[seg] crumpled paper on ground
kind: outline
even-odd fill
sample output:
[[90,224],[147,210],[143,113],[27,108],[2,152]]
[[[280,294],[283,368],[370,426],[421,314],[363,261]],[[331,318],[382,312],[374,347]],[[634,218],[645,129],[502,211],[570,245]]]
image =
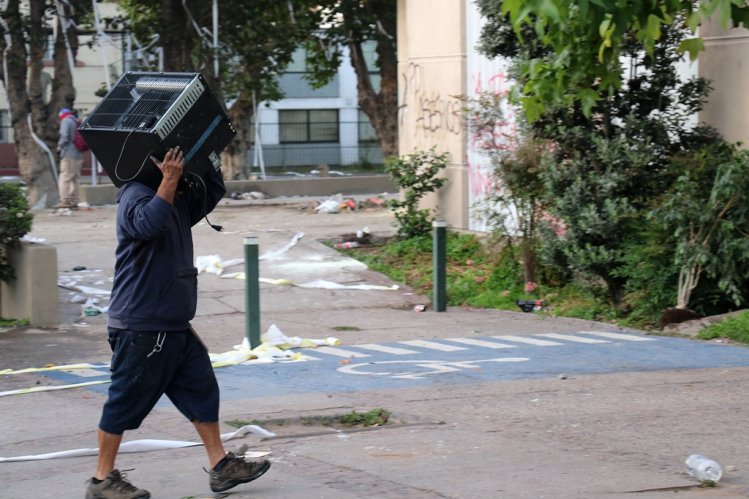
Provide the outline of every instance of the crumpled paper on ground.
[[219,255],[207,255],[203,256],[197,256],[196,259],[195,265],[199,273],[206,272],[215,274],[220,276],[223,272],[225,268],[240,264],[244,262],[243,258],[228,260],[224,261]]
[[[225,269],[244,263],[244,258],[239,258],[227,260],[223,260],[221,256],[215,255],[204,255],[196,257],[195,266],[199,273],[205,272],[215,274],[221,276]],[[258,260],[266,260],[273,259],[285,253],[298,243],[298,242],[306,234],[302,232],[297,232],[286,245],[276,250],[269,251],[258,257]]]
[[261,335],[261,344],[272,346],[285,350],[296,348],[313,348],[319,346],[327,345],[331,346],[340,345],[341,341],[337,338],[331,337],[327,337],[323,339],[304,339],[298,336],[288,337],[273,323],[266,332]]

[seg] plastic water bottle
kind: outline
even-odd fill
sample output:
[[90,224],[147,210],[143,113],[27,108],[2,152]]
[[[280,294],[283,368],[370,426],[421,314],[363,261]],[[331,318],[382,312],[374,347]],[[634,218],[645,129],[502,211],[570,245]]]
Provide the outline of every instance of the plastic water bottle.
[[719,463],[704,456],[697,454],[693,454],[688,457],[685,462],[688,468],[689,474],[701,482],[707,481],[718,482],[722,476],[722,469]]

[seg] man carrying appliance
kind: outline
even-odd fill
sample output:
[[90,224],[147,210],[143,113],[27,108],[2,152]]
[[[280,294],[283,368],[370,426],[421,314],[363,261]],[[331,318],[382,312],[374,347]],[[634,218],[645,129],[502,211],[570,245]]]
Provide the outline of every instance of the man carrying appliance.
[[104,405],[98,431],[99,453],[95,475],[87,482],[86,499],[150,499],[150,493],[131,484],[114,464],[124,431],[138,428],[162,395],[166,394],[174,404],[194,425],[207,451],[210,468],[210,487],[216,493],[258,478],[270,468],[269,460],[251,461],[224,450],[218,424],[219,389],[206,348],[190,325],[196,311],[197,293],[197,271],[193,265],[193,245],[191,227],[215,208],[226,191],[220,169],[212,169],[204,175],[193,185],[182,180],[184,165],[183,152],[177,147],[168,150],[162,162],[152,158],[163,175],[156,191],[137,181],[126,182],[118,192],[116,264],[108,321],[108,339],[112,349],[111,376],[108,398]]

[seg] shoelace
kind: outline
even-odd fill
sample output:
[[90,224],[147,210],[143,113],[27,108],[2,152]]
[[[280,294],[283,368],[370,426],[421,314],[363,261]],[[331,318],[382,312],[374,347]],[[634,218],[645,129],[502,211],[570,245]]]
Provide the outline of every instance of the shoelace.
[[[126,478],[127,474],[118,470],[114,470],[111,474],[114,479],[112,482],[112,486],[114,490],[119,490],[129,492],[137,490],[137,487],[133,486]],[[133,471],[131,470],[123,470],[126,471]]]

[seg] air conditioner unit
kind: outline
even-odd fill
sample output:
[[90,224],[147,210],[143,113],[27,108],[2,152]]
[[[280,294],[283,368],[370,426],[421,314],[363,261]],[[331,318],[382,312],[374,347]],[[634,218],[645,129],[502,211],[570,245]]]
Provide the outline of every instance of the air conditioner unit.
[[162,175],[151,159],[151,154],[161,160],[168,149],[178,145],[184,153],[185,171],[201,175],[209,168],[220,168],[219,155],[237,132],[200,73],[126,72],[79,127],[80,131],[89,147],[116,186],[120,186],[129,181],[136,180],[156,188],[160,182]]

